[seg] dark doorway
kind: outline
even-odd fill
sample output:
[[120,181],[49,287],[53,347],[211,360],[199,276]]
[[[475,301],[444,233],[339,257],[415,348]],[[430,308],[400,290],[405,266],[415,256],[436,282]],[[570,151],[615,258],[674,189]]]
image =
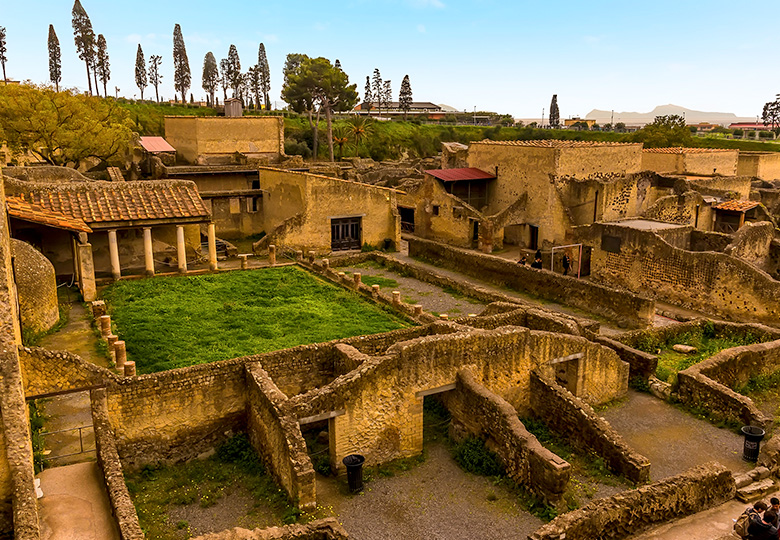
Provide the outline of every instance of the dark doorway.
[[357,217],[351,218],[331,219],[331,247],[333,251],[361,249],[362,244],[361,238],[362,236],[362,218]]
[[472,248],[477,248],[479,245],[479,222],[475,220],[472,220],[472,236],[471,240]]
[[415,227],[415,212],[414,208],[404,207],[399,206],[398,208],[401,220],[401,232],[414,233]]
[[579,379],[580,355],[573,355],[575,358],[570,358],[560,361],[555,364],[555,378],[557,383],[576,396],[578,395]]
[[538,242],[539,228],[533,225],[529,225],[529,243],[528,247],[532,250],[538,250]]

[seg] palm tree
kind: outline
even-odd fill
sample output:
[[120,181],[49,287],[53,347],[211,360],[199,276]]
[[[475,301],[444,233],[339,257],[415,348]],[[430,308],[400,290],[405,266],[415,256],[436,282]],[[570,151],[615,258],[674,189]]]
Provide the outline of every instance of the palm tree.
[[343,152],[344,146],[348,144],[350,132],[345,125],[341,124],[334,127],[333,132],[333,142],[338,148],[338,157],[340,161],[343,156]]
[[357,115],[353,117],[349,120],[349,133],[355,141],[355,155],[359,156],[359,148],[361,141],[373,132],[373,127],[370,119],[369,118]]

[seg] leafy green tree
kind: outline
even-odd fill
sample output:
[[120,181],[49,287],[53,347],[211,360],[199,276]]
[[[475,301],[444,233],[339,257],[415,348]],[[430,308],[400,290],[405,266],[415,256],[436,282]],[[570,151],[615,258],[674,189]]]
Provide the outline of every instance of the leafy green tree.
[[74,39],[78,55],[81,60],[85,62],[86,67],[89,93],[92,94],[92,80],[90,74],[90,68],[94,65],[95,51],[95,35],[89,18],[79,0],[75,0],[72,10],[72,24],[74,32]]
[[365,104],[367,113],[369,116],[372,105],[373,101],[373,97],[371,81],[369,76],[366,76],[366,82],[364,90],[364,99],[363,103]]
[[230,86],[233,91],[233,98],[239,98],[239,88],[242,83],[242,78],[243,76],[241,70],[240,58],[235,45],[231,44],[229,49],[227,66],[228,70],[227,75]]
[[403,111],[404,115],[404,120],[406,120],[408,112],[410,111],[413,100],[412,97],[412,91],[408,74],[403,77],[399,94],[399,108]]
[[104,92],[104,96],[107,97],[107,83],[110,79],[110,64],[107,49],[107,45],[105,37],[101,34],[99,34],[97,40],[96,69],[97,76],[103,84]]
[[261,102],[262,91],[261,86],[261,70],[259,65],[256,65],[249,68],[247,75],[247,84],[250,92],[254,99],[254,102],[258,108]]
[[333,142],[336,147],[338,147],[338,155],[340,161],[343,156],[344,147],[348,144],[349,140],[349,132],[347,126],[343,125],[334,126],[333,133]]
[[219,71],[216,60],[212,52],[209,51],[204,58],[202,77],[202,87],[206,92],[210,99],[210,105],[214,107],[214,95],[219,83],[220,79]]
[[0,64],[2,65],[3,77],[4,83],[7,84],[6,67],[7,58],[6,31],[6,27],[0,27]]
[[54,28],[50,23],[49,28],[48,42],[49,62],[49,74],[50,80],[55,86],[55,90],[59,92],[59,84],[61,81],[61,51],[59,41]]
[[223,103],[227,98],[227,90],[230,86],[229,71],[229,63],[228,59],[221,59],[219,64],[220,72],[220,77],[219,81],[221,86],[223,90]]
[[52,86],[37,86],[30,84],[0,86],[0,132],[13,151],[29,151],[51,165],[78,167],[84,159],[92,157],[111,162],[119,162],[123,157],[133,137],[132,129],[133,125],[128,112],[115,101],[89,96],[73,90],[64,90],[58,93]]
[[342,68],[341,64],[339,59],[336,59],[334,63],[334,66],[335,68],[343,71]]
[[637,142],[643,142],[646,148],[657,148],[679,146],[690,146],[692,141],[692,137],[683,117],[679,115],[656,116],[654,121],[632,135],[632,139]]
[[375,68],[372,79],[372,95],[377,105],[378,115],[381,115],[381,108],[383,103],[385,87],[379,69]]
[[370,135],[373,131],[373,125],[369,117],[359,116],[355,116],[351,118],[350,117],[348,129],[350,134],[355,142],[355,155],[358,156],[359,152],[360,143]]
[[184,103],[186,100],[186,94],[191,84],[191,73],[184,41],[180,25],[177,23],[174,28],[173,47],[174,75],[174,86],[176,91],[180,92]]
[[551,102],[549,116],[549,123],[552,128],[557,129],[560,127],[560,114],[558,105],[557,100],[557,94],[553,94]]
[[621,122],[617,122],[615,125],[615,129],[616,131],[621,133],[625,131],[626,130],[626,126],[625,123]]
[[160,72],[160,66],[162,62],[162,57],[159,55],[151,55],[149,59],[148,76],[149,82],[155,89],[156,102],[159,102],[159,86],[161,83],[163,76]]
[[780,94],[778,94],[777,99],[774,101],[766,103],[763,107],[762,114],[761,116],[763,124],[773,130],[780,125]]
[[382,103],[386,109],[389,109],[389,106],[392,100],[392,89],[390,80],[383,81]]
[[307,115],[308,122],[313,135],[312,152],[316,161],[318,155],[319,137],[319,124],[321,110],[318,106],[312,93],[313,82],[310,82],[304,72],[303,63],[310,60],[307,55],[298,53],[291,53],[287,55],[283,71],[284,80],[281,95],[283,99],[293,111]]
[[135,69],[135,82],[141,93],[141,100],[143,100],[144,89],[147,87],[148,83],[146,67],[145,58],[141,45],[139,43],[137,50]]
[[263,96],[266,110],[270,110],[271,107],[270,102],[270,71],[264,44],[260,43],[258,51],[258,61],[257,65],[259,70],[261,92]]

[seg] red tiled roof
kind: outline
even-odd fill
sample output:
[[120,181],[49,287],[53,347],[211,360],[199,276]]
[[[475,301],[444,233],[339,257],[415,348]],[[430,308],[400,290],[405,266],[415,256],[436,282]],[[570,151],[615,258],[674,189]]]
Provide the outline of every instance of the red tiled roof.
[[437,169],[425,170],[424,172],[440,180],[445,181],[480,180],[495,179],[494,175],[477,168],[454,168],[450,169]]
[[40,224],[56,228],[81,232],[92,232],[92,230],[83,220],[70,217],[61,213],[50,211],[39,205],[29,203],[19,198],[11,197],[6,198],[6,205],[9,216],[22,220]]
[[140,145],[146,150],[151,153],[164,152],[173,152],[177,151],[162,137],[154,136],[142,136],[140,139]]
[[199,218],[205,221],[209,219],[210,215],[199,195],[193,181],[180,181],[92,182],[75,182],[62,184],[17,182],[6,179],[6,185],[9,196],[16,196],[29,203],[37,205],[47,210],[63,214],[71,218],[80,219],[90,225],[125,221],[168,220]]
[[643,149],[644,152],[651,153],[678,154],[712,153],[717,152],[731,152],[735,153],[738,151],[733,149],[711,148],[698,148],[676,147],[668,147],[666,148],[647,148]]
[[543,140],[528,140],[498,141],[486,140],[470,143],[477,144],[525,147],[554,148],[570,148],[593,147],[608,147],[641,146],[642,143],[598,142],[600,141],[584,141],[564,140],[547,139]]
[[760,205],[758,202],[747,200],[738,200],[729,200],[718,203],[713,205],[713,209],[730,211],[745,212]]

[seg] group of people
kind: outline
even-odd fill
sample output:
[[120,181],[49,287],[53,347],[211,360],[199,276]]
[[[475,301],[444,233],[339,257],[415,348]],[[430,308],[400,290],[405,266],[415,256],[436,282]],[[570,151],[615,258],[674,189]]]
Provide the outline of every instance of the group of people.
[[[542,269],[542,254],[541,250],[537,250],[534,256],[534,259],[530,266],[531,268]],[[569,271],[570,267],[570,258],[565,252],[561,260],[563,271],[563,275],[567,275]],[[525,254],[521,254],[521,258],[517,262],[521,265],[527,265],[527,259]]]
[[744,515],[739,517],[747,516],[747,536],[742,537],[754,540],[778,540],[778,516],[780,513],[780,500],[776,497],[771,497],[769,506],[764,501],[759,501],[746,509]]

